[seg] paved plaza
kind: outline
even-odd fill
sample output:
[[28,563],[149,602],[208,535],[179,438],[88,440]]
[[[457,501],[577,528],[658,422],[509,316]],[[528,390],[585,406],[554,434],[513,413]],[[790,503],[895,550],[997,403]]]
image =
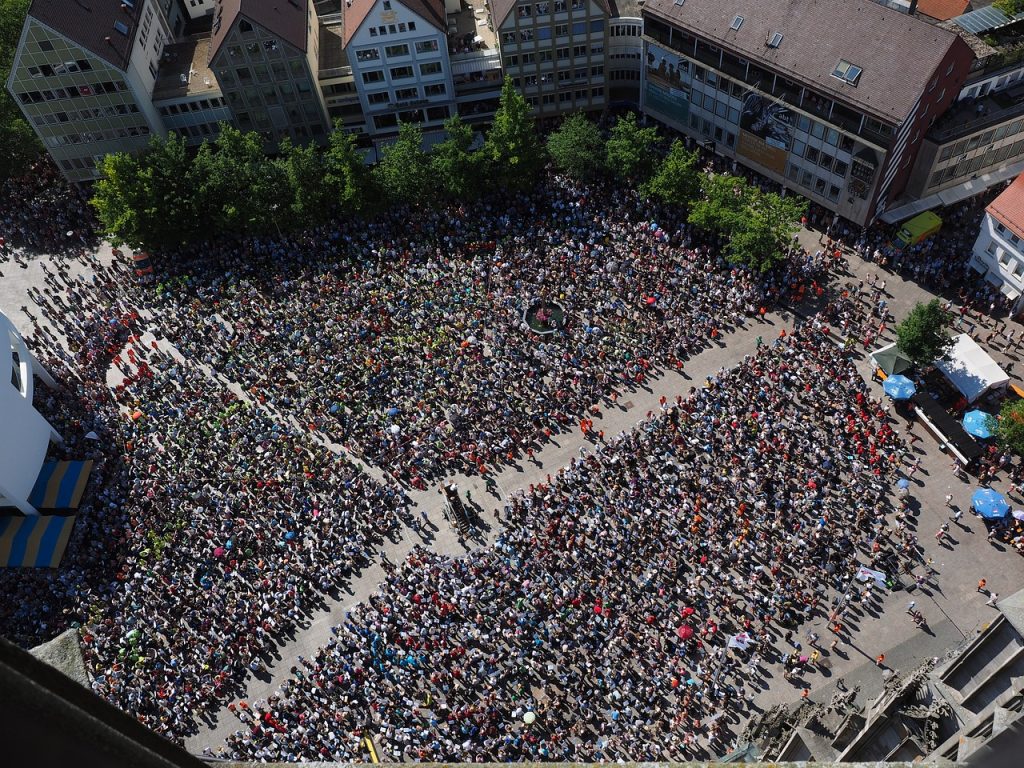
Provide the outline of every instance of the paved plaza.
[[[948,546],[937,545],[932,534],[951,515],[944,497],[952,493],[954,508],[968,509],[974,485],[954,478],[949,459],[927,435],[912,448],[921,461],[920,469],[911,479],[910,497],[919,539],[936,572],[926,589],[888,594],[882,598],[883,609],[854,609],[846,620],[853,640],[834,651],[827,650],[830,634],[824,617],[803,628],[820,634],[823,657],[818,670],[793,683],[783,681],[779,664],[768,665],[775,672],[770,687],[754,695],[754,710],[797,699],[805,683],[813,700],[827,700],[840,677],[850,686],[859,683],[865,697],[881,691],[882,671],[875,658],[884,652],[886,668],[904,670],[970,640],[994,615],[975,585],[984,577],[990,590],[1006,596],[1024,586],[1024,559],[985,540],[985,527],[969,514],[952,527]],[[462,541],[443,517],[438,484],[409,492],[415,516],[424,515],[430,523],[418,532],[406,526],[397,540],[386,540],[374,562],[338,594],[315,608],[294,633],[264,658],[268,674],[249,677],[243,701],[265,699],[279,689],[300,656],[311,657],[331,639],[331,627],[344,621],[348,611],[371,595],[385,576],[379,557],[400,563],[417,543],[441,555],[457,557],[474,548],[490,546],[503,526],[497,515],[514,492],[548,480],[595,446],[575,430],[560,434],[533,458],[502,469],[489,487],[478,475],[447,478],[481,507],[482,535],[478,540]],[[759,337],[769,341],[796,323],[808,308],[796,308],[799,316],[785,311],[769,314],[764,324],[753,322],[688,360],[682,372],[665,372],[594,417],[594,429],[611,436],[633,428],[666,399],[672,400],[756,352]],[[44,257],[36,257],[25,270],[6,263],[0,285],[0,308],[27,334],[31,328],[23,307],[33,308],[27,289],[42,282]],[[216,750],[241,724],[226,708],[202,721],[202,728],[186,742],[190,751]],[[932,298],[929,292],[890,273],[885,273],[887,300],[897,322],[915,302]],[[851,275],[832,275],[832,288],[880,271],[849,253]],[[928,621],[928,632],[916,628],[904,610],[912,599]],[[818,247],[818,233],[803,229],[800,241],[812,251]],[[998,346],[988,350],[1003,364],[1017,361]],[[868,381],[872,367],[863,354],[857,367]],[[73,272],[81,266],[73,262],[59,262],[55,269]],[[349,456],[378,480],[380,470]],[[146,336],[168,351],[175,352],[166,339]],[[112,259],[109,248],[103,246],[100,259]],[[906,424],[894,416],[895,427],[903,433]],[[980,342],[986,329],[979,327],[973,334]],[[330,450],[344,454],[342,446],[329,444]],[[994,486],[1005,493],[1009,489],[998,481]],[[882,397],[880,385],[872,384],[876,395]],[[116,371],[110,381],[117,384]]]

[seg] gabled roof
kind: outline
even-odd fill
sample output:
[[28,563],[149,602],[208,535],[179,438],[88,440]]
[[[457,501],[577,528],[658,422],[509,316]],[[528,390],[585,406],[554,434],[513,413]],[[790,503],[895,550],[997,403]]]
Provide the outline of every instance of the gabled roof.
[[[137,28],[142,1],[137,2],[134,9],[124,7],[121,0],[33,0],[29,15],[122,71],[127,68]],[[127,35],[115,30],[114,22],[122,22],[127,28]]]
[[[1024,173],[1013,181],[1008,188],[993,200],[986,209],[986,212],[1001,222],[1010,230],[1020,238],[1024,239]],[[1021,595],[1024,601],[1024,590]]]
[[217,56],[226,38],[239,16],[243,16],[252,23],[279,37],[287,43],[305,53],[308,43],[307,30],[308,0],[219,0],[213,15],[213,25],[210,52],[211,61]]
[[919,0],[917,7],[917,12],[933,19],[941,21],[945,21],[961,15],[965,13],[971,4],[971,0]]
[[[685,0],[681,5],[674,0],[647,0],[642,11],[645,17],[653,16],[688,30],[767,69],[777,71],[820,92],[857,106],[867,113],[898,124],[906,119],[952,46],[966,45],[952,32],[888,8],[872,0]],[[841,59],[861,69],[855,86],[840,79],[832,74]],[[777,34],[782,36],[778,47],[769,47],[765,42]],[[732,29],[735,16],[744,17],[738,29]]]
[[[502,25],[512,10],[517,4],[518,0],[490,0],[490,5],[492,12],[492,20],[496,31]],[[603,10],[608,17],[617,19],[620,15],[614,4],[614,0],[593,0],[597,6]],[[630,10],[639,16],[635,0],[624,0],[624,4],[628,5]]]
[[[361,26],[376,4],[378,0],[343,0],[342,12],[344,29],[343,44],[347,47],[351,39]],[[403,6],[443,32],[447,30],[444,0],[392,0],[392,2]]]

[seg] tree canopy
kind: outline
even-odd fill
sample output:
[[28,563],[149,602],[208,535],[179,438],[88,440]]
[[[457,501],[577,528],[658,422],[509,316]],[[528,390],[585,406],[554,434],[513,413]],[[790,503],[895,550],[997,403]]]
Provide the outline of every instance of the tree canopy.
[[549,135],[546,143],[548,152],[555,166],[561,171],[578,180],[591,180],[600,174],[605,168],[605,143],[598,126],[581,113],[575,113],[564,120],[560,127]]
[[383,148],[381,160],[373,170],[374,177],[386,200],[392,203],[403,203],[414,204],[426,202],[430,194],[431,174],[431,165],[429,157],[422,147],[423,140],[421,128],[412,123],[400,123],[397,140]]
[[339,120],[335,125],[335,129],[330,135],[323,159],[324,173],[323,183],[329,194],[330,198],[346,212],[358,211],[370,206],[375,201],[376,195],[370,171],[357,148],[355,136],[344,131]]
[[35,134],[6,88],[6,81],[10,74],[14,56],[31,0],[0,0],[0,179],[24,172],[30,163],[38,157],[42,149]]
[[993,431],[998,443],[1003,449],[1020,456],[1024,456],[1024,400],[1014,399],[1005,401],[1002,405],[998,419],[993,419],[996,423]]
[[481,190],[484,176],[483,153],[471,149],[474,142],[474,132],[472,126],[465,124],[457,114],[447,120],[444,125],[447,138],[435,145],[430,157],[430,172],[435,182],[439,184],[445,195],[451,200],[466,200],[472,198]]
[[605,146],[608,167],[611,172],[621,180],[637,185],[647,182],[654,170],[658,155],[656,150],[659,140],[656,128],[640,126],[635,113],[630,112],[619,117],[612,129]]
[[682,208],[688,208],[700,198],[702,176],[699,164],[699,154],[695,151],[688,151],[679,139],[673,141],[667,154],[658,166],[652,178],[642,187],[646,195],[660,199],[664,203]]
[[544,148],[539,137],[526,100],[513,85],[510,77],[506,76],[503,85],[498,108],[484,144],[483,151],[494,180],[504,188],[514,191],[526,191],[534,185],[545,164]]
[[945,331],[951,321],[949,315],[942,309],[941,302],[936,298],[927,303],[917,302],[901,323],[896,326],[897,345],[903,354],[917,366],[926,366],[945,356],[954,343],[952,337]]

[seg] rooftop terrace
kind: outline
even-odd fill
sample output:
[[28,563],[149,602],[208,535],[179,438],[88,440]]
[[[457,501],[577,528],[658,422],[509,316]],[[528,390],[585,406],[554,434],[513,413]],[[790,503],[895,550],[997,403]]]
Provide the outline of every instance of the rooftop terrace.
[[167,46],[162,56],[153,95],[154,99],[169,99],[221,91],[219,85],[208,65],[210,36],[196,35],[184,41]]

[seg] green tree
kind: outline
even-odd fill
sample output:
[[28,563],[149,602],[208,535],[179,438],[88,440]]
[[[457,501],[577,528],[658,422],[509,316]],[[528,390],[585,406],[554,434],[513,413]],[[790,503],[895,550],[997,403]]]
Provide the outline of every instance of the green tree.
[[664,203],[682,208],[688,208],[700,198],[702,177],[698,152],[687,150],[682,142],[678,140],[673,141],[668,153],[658,166],[654,175],[643,187],[643,194],[660,199]]
[[428,201],[431,178],[431,167],[429,155],[422,148],[422,132],[418,125],[411,123],[400,123],[398,137],[393,143],[384,147],[381,160],[374,169],[374,174],[386,200],[395,203],[413,205]]
[[327,217],[334,201],[330,188],[324,182],[325,171],[324,162],[324,154],[314,145],[295,145],[287,137],[280,142],[277,163],[287,181],[290,200],[288,204],[289,226],[296,228],[307,227],[322,223]]
[[5,87],[31,0],[0,0],[0,179],[24,172],[30,163],[40,155],[42,148],[29,124],[25,121],[17,105]]
[[997,0],[993,4],[995,7],[1011,18],[1020,13],[1024,12],[1024,0]]
[[638,185],[647,181],[653,173],[657,156],[656,148],[659,141],[657,131],[654,127],[641,127],[634,112],[630,112],[623,116],[620,116],[611,131],[605,146],[608,166],[612,173],[622,180]]
[[689,222],[706,230],[718,233],[727,233],[741,227],[751,198],[750,188],[744,178],[722,174],[712,174],[701,177],[700,182],[702,195],[690,206]]
[[917,366],[926,366],[945,356],[953,344],[953,340],[946,331],[951,319],[943,309],[938,298],[926,303],[918,302],[896,328],[897,345],[901,352]]
[[576,179],[583,180],[590,180],[601,173],[605,166],[604,156],[605,154],[604,141],[598,126],[581,113],[575,113],[564,120],[560,127],[549,135],[547,142],[547,150],[554,164],[559,170]]
[[243,132],[223,122],[219,134],[213,145],[204,142],[196,156],[194,168],[202,181],[199,190],[210,216],[213,233],[248,234],[270,233],[286,221],[290,202],[288,183],[282,168],[267,157],[262,137],[256,132]]
[[431,175],[444,191],[448,199],[465,200],[475,197],[482,187],[483,174],[482,169],[483,154],[471,149],[474,142],[474,130],[471,126],[463,122],[458,115],[454,115],[445,122],[444,126],[447,138],[436,145],[430,156]]
[[515,88],[510,77],[506,76],[503,85],[498,108],[484,144],[483,153],[496,182],[508,190],[525,191],[533,187],[545,164],[544,150],[526,100]]
[[331,197],[347,212],[358,211],[370,206],[376,199],[370,171],[362,155],[358,150],[355,136],[344,131],[340,120],[335,123],[335,128],[329,137],[328,145],[323,158],[324,174],[323,182]]
[[763,193],[758,188],[750,187],[746,206],[734,229],[729,232],[729,239],[726,249],[726,256],[731,263],[745,266],[754,271],[765,273],[785,260],[788,249],[792,246],[792,236],[798,230],[800,218],[806,210],[806,205],[801,199],[794,197],[784,198],[773,192]]
[[94,186],[94,196],[91,201],[103,228],[113,243],[139,249],[153,249],[187,242],[196,236],[199,210],[191,161],[183,138],[173,133],[166,139],[153,137],[145,151],[137,155],[121,153],[106,156],[100,166],[101,176]]
[[993,432],[999,445],[1005,450],[1009,451],[1019,456],[1024,456],[1024,400],[1015,399],[1004,401],[998,419],[990,418],[990,423],[994,421]]

